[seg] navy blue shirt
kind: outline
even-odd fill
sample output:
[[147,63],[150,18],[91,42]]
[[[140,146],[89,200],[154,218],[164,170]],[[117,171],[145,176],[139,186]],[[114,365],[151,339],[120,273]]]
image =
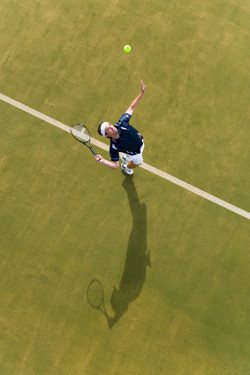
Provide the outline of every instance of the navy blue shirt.
[[115,139],[111,138],[110,141],[110,156],[112,161],[119,161],[119,152],[125,153],[129,155],[135,155],[140,153],[140,149],[143,143],[143,137],[134,127],[129,124],[129,122],[131,115],[125,112],[119,120],[115,125],[118,130],[120,137],[119,139]]

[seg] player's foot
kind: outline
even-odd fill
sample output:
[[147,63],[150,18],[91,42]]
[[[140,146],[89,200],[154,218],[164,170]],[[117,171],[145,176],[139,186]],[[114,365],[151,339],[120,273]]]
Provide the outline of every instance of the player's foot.
[[123,155],[121,158],[123,162],[127,164],[127,162],[128,164],[130,160],[131,160],[128,155]]
[[125,173],[129,175],[133,175],[134,171],[131,169],[127,168],[127,166],[124,162],[123,164],[122,162],[121,167],[124,172]]

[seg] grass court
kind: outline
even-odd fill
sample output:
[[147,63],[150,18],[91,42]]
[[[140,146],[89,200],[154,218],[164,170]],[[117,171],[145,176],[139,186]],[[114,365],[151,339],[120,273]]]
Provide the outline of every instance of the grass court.
[[[0,171],[1,175],[0,260],[0,375],[246,375],[250,372],[249,315],[249,221],[138,167],[132,179],[96,163],[89,151],[74,140],[69,134],[0,100]],[[179,0],[175,1],[67,0],[2,0],[0,6],[0,76],[1,88],[0,92],[68,125],[77,122],[86,123],[94,138],[109,143],[97,135],[96,128],[101,121],[116,122],[140,91],[140,78],[146,84],[147,90],[130,121],[144,136],[145,145],[144,158],[145,162],[245,210],[250,211],[249,186],[249,69],[250,5],[247,0]],[[112,328],[101,312],[90,307],[86,294],[89,283],[97,277],[103,285],[106,310],[112,322]],[[125,43],[132,46],[128,55],[122,50]],[[108,152],[96,149],[103,157],[108,158]]]

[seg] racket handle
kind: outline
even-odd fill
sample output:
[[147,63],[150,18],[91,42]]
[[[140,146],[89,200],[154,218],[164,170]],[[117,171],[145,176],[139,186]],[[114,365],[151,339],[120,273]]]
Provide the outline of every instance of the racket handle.
[[94,151],[92,147],[90,148],[92,152],[95,156],[97,155],[95,151]]

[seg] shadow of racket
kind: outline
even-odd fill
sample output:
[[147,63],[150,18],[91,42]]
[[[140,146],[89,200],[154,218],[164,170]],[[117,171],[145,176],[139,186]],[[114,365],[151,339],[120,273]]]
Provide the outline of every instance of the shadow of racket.
[[97,279],[93,279],[89,284],[87,290],[87,298],[89,305],[93,308],[102,312],[106,318],[109,326],[110,326],[110,318],[107,313],[106,310],[104,302],[104,290],[101,282]]

